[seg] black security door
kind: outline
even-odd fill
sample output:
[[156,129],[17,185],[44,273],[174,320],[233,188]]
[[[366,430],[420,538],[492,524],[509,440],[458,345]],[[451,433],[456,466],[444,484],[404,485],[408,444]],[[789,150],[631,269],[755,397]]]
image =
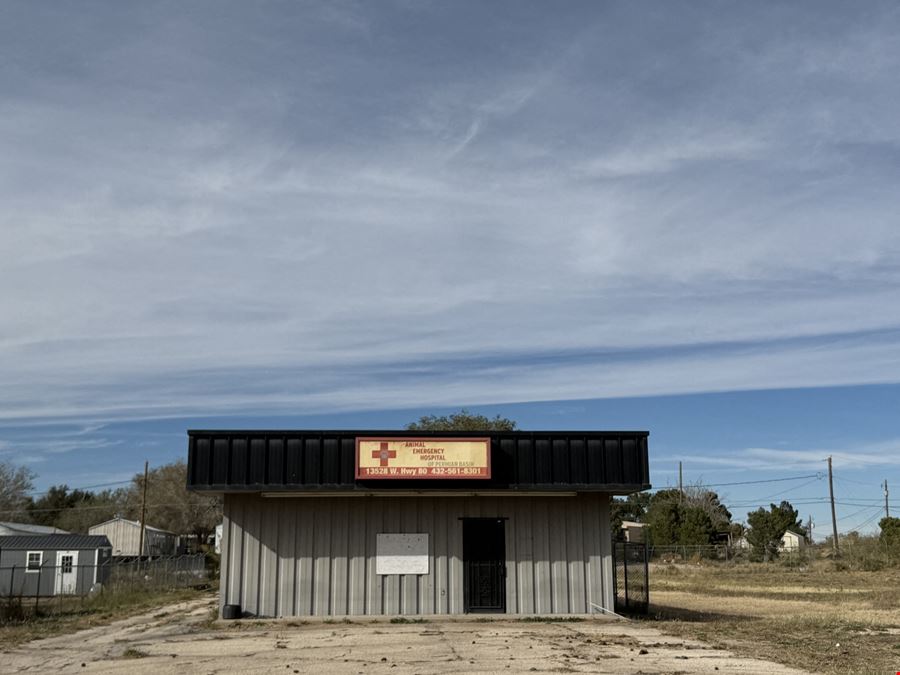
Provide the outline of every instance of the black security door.
[[465,612],[505,612],[506,606],[505,579],[506,575],[505,554],[505,520],[495,518],[473,518],[463,520],[463,544],[465,607]]

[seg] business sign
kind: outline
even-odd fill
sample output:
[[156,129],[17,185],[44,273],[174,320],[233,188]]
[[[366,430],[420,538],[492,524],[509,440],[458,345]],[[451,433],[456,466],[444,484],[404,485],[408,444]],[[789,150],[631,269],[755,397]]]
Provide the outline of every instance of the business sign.
[[357,457],[356,466],[356,479],[490,479],[490,438],[393,438],[357,437],[356,442]]

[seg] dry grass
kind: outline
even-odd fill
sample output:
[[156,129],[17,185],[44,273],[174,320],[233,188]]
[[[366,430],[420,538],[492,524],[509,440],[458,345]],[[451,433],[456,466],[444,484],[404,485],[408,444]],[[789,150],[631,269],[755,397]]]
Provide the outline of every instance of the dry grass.
[[103,625],[158,607],[185,600],[208,596],[215,591],[188,589],[180,589],[170,591],[109,593],[90,599],[72,601],[61,606],[48,600],[38,614],[28,613],[22,621],[12,621],[0,624],[0,651],[10,649],[21,643]]
[[830,673],[897,672],[900,668],[900,569],[869,572],[836,570],[830,563],[822,562],[800,569],[786,569],[776,565],[701,565],[655,566],[651,571],[651,621],[664,631],[681,636],[696,638],[740,654],[767,659],[815,672]]

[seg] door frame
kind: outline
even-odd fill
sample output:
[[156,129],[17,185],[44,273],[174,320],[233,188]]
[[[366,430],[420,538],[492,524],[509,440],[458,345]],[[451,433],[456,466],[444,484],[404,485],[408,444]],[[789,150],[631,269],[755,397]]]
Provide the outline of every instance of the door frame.
[[[507,605],[507,591],[506,587],[507,571],[506,548],[506,522],[509,517],[461,517],[463,528],[462,536],[463,542],[462,552],[464,609],[464,613],[506,613]],[[466,526],[467,522],[492,522],[497,524],[498,528],[502,533],[502,537],[500,541],[500,556],[496,561],[498,565],[498,589],[500,600],[499,607],[490,608],[472,607],[469,591],[470,560],[466,556]]]
[[[66,550],[64,551],[57,551],[56,558],[56,562],[54,588],[54,594],[59,595],[77,594],[78,576],[78,550]],[[72,570],[70,573],[72,576],[72,581],[71,590],[66,590],[63,577],[62,560],[63,556],[67,556],[72,555]]]

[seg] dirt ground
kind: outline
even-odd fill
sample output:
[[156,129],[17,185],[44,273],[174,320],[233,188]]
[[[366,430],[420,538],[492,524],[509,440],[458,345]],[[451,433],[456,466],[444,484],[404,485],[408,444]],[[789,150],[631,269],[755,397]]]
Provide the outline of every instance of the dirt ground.
[[822,563],[798,569],[789,569],[776,565],[676,565],[651,567],[651,612],[644,622],[669,634],[700,640],[710,645],[755,658],[769,659],[817,673],[900,673],[900,570],[892,569],[873,572],[834,570],[830,564]]
[[510,619],[463,619],[429,618],[422,622],[406,623],[356,618],[348,621],[264,621],[210,622],[214,598],[179,603],[108,625],[22,644],[0,654],[1,672],[118,673],[126,670],[132,675],[143,673],[350,673],[403,675],[417,673],[523,673],[546,672],[597,673],[802,673],[770,662],[744,658],[691,639],[668,636],[645,625],[612,619],[586,618],[580,621],[539,622]]

